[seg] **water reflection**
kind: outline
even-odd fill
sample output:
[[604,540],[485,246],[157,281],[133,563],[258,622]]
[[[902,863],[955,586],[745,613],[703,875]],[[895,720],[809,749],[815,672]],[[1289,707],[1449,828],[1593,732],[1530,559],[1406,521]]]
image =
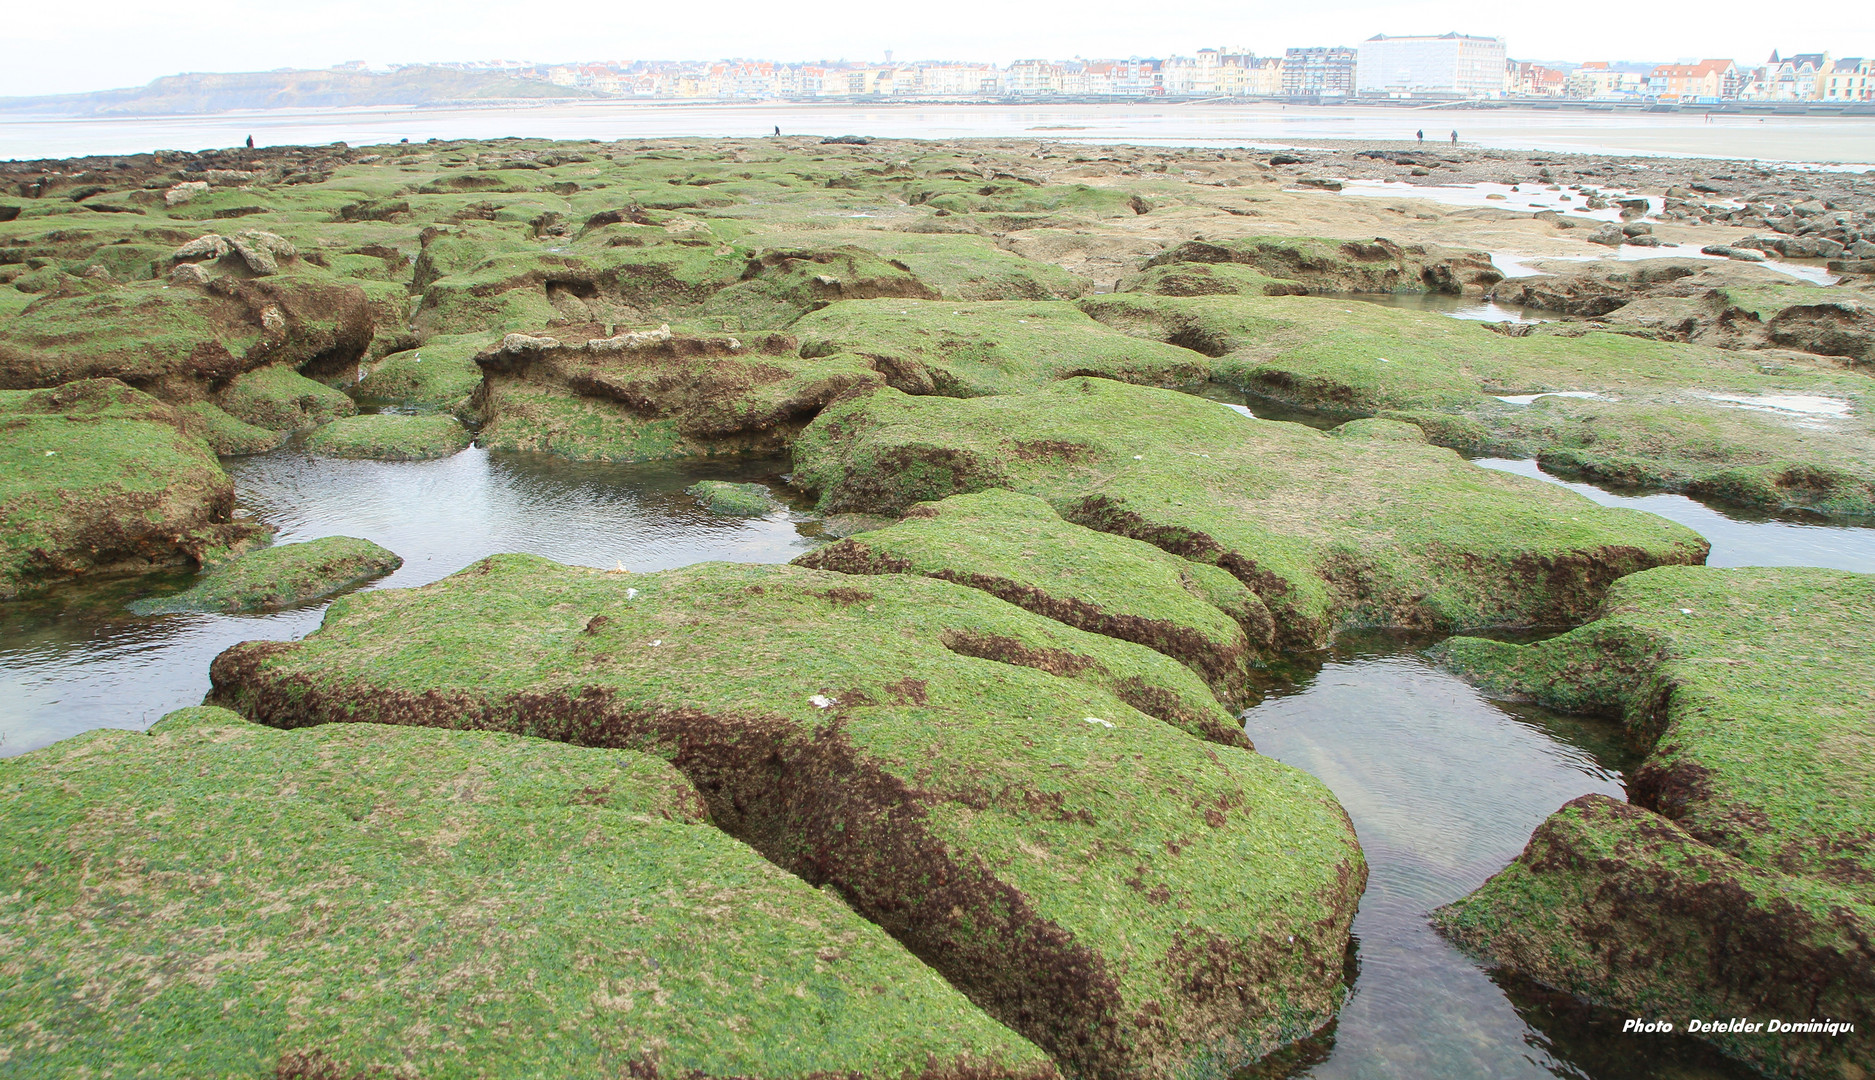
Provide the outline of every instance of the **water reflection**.
[[1349,293],[1345,294],[1330,294],[1334,299],[1355,300],[1387,307],[1444,315],[1463,320],[1489,322],[1533,323],[1552,321],[1553,316],[1534,308],[1500,303],[1493,300],[1439,293]]
[[1535,461],[1490,458],[1474,460],[1477,465],[1539,479],[1571,489],[1600,504],[1647,511],[1685,525],[1704,536],[1713,545],[1706,564],[1713,566],[1814,566],[1868,573],[1875,572],[1875,530],[1865,524],[1814,518],[1806,520],[1731,507],[1720,510],[1681,495],[1666,493],[1626,493],[1561,479],[1542,471]]
[[[1684,1040],[1637,1042],[1619,1035],[1620,1017],[1570,1004],[1566,1009],[1527,987],[1503,987],[1430,929],[1427,913],[1472,891],[1519,853],[1534,828],[1565,801],[1593,791],[1624,799],[1620,770],[1633,764],[1614,725],[1496,703],[1417,655],[1425,641],[1379,634],[1345,635],[1315,676],[1245,712],[1246,730],[1262,752],[1314,774],[1332,789],[1355,823],[1371,872],[1356,922],[1359,974],[1333,1031],[1280,1074],[1321,1080],[1592,1077],[1601,1080],[1669,1074],[1713,1078],[1753,1075]],[[1564,1017],[1558,1029],[1545,1027],[1554,1015]],[[1604,1068],[1604,1059],[1621,1059],[1619,1069]]]
[[[373,462],[308,458],[288,450],[229,462],[241,508],[278,529],[281,543],[339,534],[366,538],[402,555],[404,567],[369,587],[411,587],[439,579],[490,553],[526,551],[571,564],[649,571],[703,561],[786,562],[814,543],[797,526],[806,516],[791,510],[755,519],[719,519],[700,508],[682,489],[701,478],[769,482],[780,496],[785,459],[619,465],[574,464],[543,456],[496,454],[474,448],[449,458],[426,462]],[[199,702],[206,690],[208,665],[223,648],[244,639],[295,639],[317,628],[325,602],[274,613],[251,615],[185,614],[144,618],[122,610],[132,597],[187,588],[189,574],[167,574],[67,585],[35,600],[0,606],[0,754],[15,754],[95,727],[144,728],[170,709]]]

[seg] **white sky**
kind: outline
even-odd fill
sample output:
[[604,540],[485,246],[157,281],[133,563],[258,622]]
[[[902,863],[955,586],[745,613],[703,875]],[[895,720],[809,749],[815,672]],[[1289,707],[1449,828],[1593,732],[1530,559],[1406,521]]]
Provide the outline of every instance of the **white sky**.
[[1759,0],[1707,0],[1697,3],[1648,2],[1625,5],[1458,3],[1451,0],[1176,0],[1168,5],[1117,0],[706,0],[700,3],[626,0],[221,0],[90,0],[77,12],[56,4],[12,0],[0,22],[0,96],[57,93],[140,85],[155,77],[185,71],[249,71],[285,67],[318,68],[349,60],[388,63],[489,59],[560,60],[758,58],[882,60],[887,48],[900,60],[1161,56],[1225,44],[1271,55],[1293,45],[1351,45],[1372,34],[1463,33],[1504,36],[1513,58],[1539,60],[1729,58],[1760,64],[1772,50],[1857,55],[1875,54],[1875,4],[1865,0],[1815,0],[1770,9]]

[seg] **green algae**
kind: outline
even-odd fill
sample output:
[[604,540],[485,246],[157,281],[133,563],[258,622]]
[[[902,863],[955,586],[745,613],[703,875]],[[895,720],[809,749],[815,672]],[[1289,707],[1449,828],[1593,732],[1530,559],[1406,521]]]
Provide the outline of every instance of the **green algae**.
[[212,402],[202,401],[180,407],[179,411],[188,419],[191,429],[197,432],[218,455],[231,456],[259,453],[276,448],[285,440],[285,434],[247,423],[234,417]]
[[418,415],[368,414],[340,418],[313,430],[304,441],[306,451],[317,456],[395,461],[420,461],[451,456],[467,447],[474,437],[454,416],[443,414]]
[[153,615],[195,611],[240,612],[281,608],[320,598],[391,572],[403,565],[399,556],[366,540],[336,536],[260,549],[241,555],[208,570],[200,580],[182,593],[139,600],[128,606],[136,614]]
[[755,483],[735,483],[723,481],[700,481],[685,490],[713,514],[720,516],[763,516],[781,508],[765,486]]
[[1193,263],[1226,263],[1247,266],[1272,278],[1304,284],[1311,291],[1336,292],[1479,292],[1503,279],[1487,253],[1427,245],[1402,245],[1380,237],[1370,242],[1294,236],[1255,236],[1213,242],[1188,241],[1148,260],[1143,270]]
[[868,358],[892,386],[905,392],[963,397],[1024,392],[1066,377],[1088,374],[1151,385],[1174,386],[1203,381],[1205,361],[1185,350],[1136,339],[1107,329],[1065,302],[1008,301],[967,303],[945,301],[873,300],[837,303],[803,317],[790,328],[800,339],[804,357],[850,352]]
[[214,663],[215,698],[277,727],[349,720],[499,729],[588,745],[641,748],[670,759],[700,786],[718,823],[780,865],[836,890],[990,1012],[1038,1043],[1076,1076],[1217,1076],[1325,1023],[1339,1000],[1343,947],[1364,871],[1347,819],[1316,780],[1264,757],[1197,739],[1187,730],[1231,721],[1192,672],[1148,648],[1068,628],[966,587],[904,574],[862,578],[797,568],[707,564],[653,574],[603,573],[512,554],[493,557],[424,589],[357,593],[335,602],[320,630],[299,642],[239,645]]
[[207,444],[186,433],[185,417],[171,408],[114,380],[88,380],[49,390],[0,391],[0,591],[0,601],[43,588],[51,579],[105,569],[203,560],[213,552],[246,542],[260,530],[229,522],[234,488]]
[[676,420],[641,416],[617,401],[579,396],[522,380],[490,380],[482,393],[479,410],[489,419],[477,434],[477,443],[490,450],[543,453],[578,461],[636,462],[674,459],[707,454],[707,448],[693,445],[680,434]]
[[0,924],[10,943],[0,1014],[15,1071],[61,1076],[99,1067],[192,1075],[345,1075],[412,1070],[426,1076],[608,1076],[628,1067],[645,1075],[1031,1077],[1052,1075],[1046,1057],[987,1017],[875,927],[714,828],[698,792],[666,763],[636,752],[571,747],[516,736],[350,724],[287,733],[262,727],[220,708],[172,712],[146,734],[100,730],[0,763]]
[[273,365],[246,372],[232,379],[218,395],[216,404],[229,415],[248,425],[275,431],[299,431],[314,428],[356,413],[358,407],[344,393],[302,375],[288,365]]
[[727,335],[672,334],[667,328],[600,337],[598,328],[588,327],[560,338],[514,336],[476,357],[487,377],[477,404],[488,422],[479,436],[486,447],[546,452],[579,460],[633,461],[782,450],[796,430],[829,402],[881,385],[881,377],[866,359],[842,355],[802,358],[789,335],[762,334],[743,339]]
[[473,413],[472,400],[482,384],[482,371],[474,362],[474,357],[494,343],[488,335],[431,337],[419,348],[392,353],[373,366],[357,385],[356,394],[363,402],[417,409],[452,412],[460,416]]
[[[1675,1015],[1849,1019],[1864,1033],[1873,1020],[1868,940],[1875,923],[1875,796],[1865,729],[1875,605],[1875,576],[1809,568],[1662,568],[1617,582],[1598,620],[1556,639],[1526,646],[1455,637],[1438,649],[1442,660],[1492,693],[1525,697],[1556,708],[1620,717],[1647,759],[1628,779],[1633,808],[1572,804],[1546,824],[1521,859],[1474,894],[1440,913],[1443,926],[1467,946],[1578,995],[1624,1008],[1657,1007]],[[1827,1074],[1868,1046],[1866,1034],[1851,1040],[1722,1036],[1720,1046],[1777,1074]]]
[[1004,490],[991,490],[913,506],[900,522],[843,539],[793,560],[798,565],[853,574],[913,573],[967,585],[1071,626],[1146,645],[1190,665],[1226,702],[1245,703],[1252,648],[1268,649],[1273,632],[1269,614],[1253,591],[1220,568],[1179,558],[1141,541],[1095,531],[1063,520],[1041,499]]
[[1221,404],[1188,395],[1078,377],[1027,395],[965,399],[909,396],[890,390],[826,409],[795,443],[796,483],[818,492],[822,512],[901,513],[916,502],[999,487],[1040,496],[1071,522],[1147,541],[1188,559],[1222,566],[1255,590],[1273,615],[1279,648],[1319,648],[1338,627],[1395,626],[1450,630],[1468,626],[1564,624],[1587,617],[1613,579],[1656,564],[1702,562],[1707,544],[1688,530],[1639,512],[1600,507],[1559,487],[1473,467],[1448,450],[1386,439],[1337,439],[1300,425],[1251,420]]
[[[1082,301],[1091,316],[1123,330],[1192,347],[1216,357],[1213,378],[1254,394],[1331,416],[1383,415],[1418,423],[1435,442],[1472,454],[1536,458],[1553,471],[1629,486],[1657,487],[1747,504],[1863,514],[1875,512],[1875,430],[1868,419],[1866,379],[1817,364],[1786,362],[1770,368],[1753,354],[1597,331],[1508,337],[1475,323],[1332,298],[1174,297],[1118,295]],[[1801,412],[1813,402],[1853,406],[1848,416]]]
[[1271,276],[1252,267],[1233,263],[1176,262],[1154,266],[1121,279],[1115,291],[1123,293],[1144,293],[1171,296],[1236,295],[1304,295],[1310,290],[1300,282]]

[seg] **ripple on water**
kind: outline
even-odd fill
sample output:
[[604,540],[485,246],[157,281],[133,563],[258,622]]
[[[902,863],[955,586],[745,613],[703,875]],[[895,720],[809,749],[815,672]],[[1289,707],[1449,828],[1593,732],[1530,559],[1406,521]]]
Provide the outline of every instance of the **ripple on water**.
[[[437,580],[491,553],[529,552],[571,564],[649,572],[703,561],[786,562],[814,543],[796,527],[807,516],[787,510],[759,518],[719,518],[702,509],[682,489],[702,478],[771,482],[779,493],[786,460],[662,463],[641,465],[575,464],[543,456],[494,454],[475,447],[448,458],[423,463],[315,459],[285,450],[231,461],[239,508],[277,528],[280,543],[334,535],[362,536],[403,556],[404,567],[367,587],[411,587]],[[207,691],[209,662],[227,646],[248,639],[294,640],[318,627],[325,601],[274,613],[245,615],[195,613],[145,618],[122,609],[135,595],[186,588],[189,574],[163,574],[61,587],[43,599],[8,605],[0,625],[0,754],[14,754],[100,726],[142,729],[173,708],[198,703]]]
[[1718,1078],[1752,1075],[1688,1040],[1656,1040],[1642,1046],[1619,1035],[1619,1020],[1507,981],[1508,990],[1437,935],[1426,921],[1429,911],[1469,893],[1518,854],[1539,822],[1568,800],[1593,792],[1624,798],[1620,769],[1630,764],[1614,725],[1496,703],[1422,658],[1416,650],[1427,642],[1366,633],[1344,636],[1316,677],[1243,713],[1247,731],[1261,752],[1314,774],[1333,790],[1355,824],[1371,872],[1354,926],[1359,970],[1335,1027],[1286,1075],[1331,1078],[1552,1080],[1559,1076],[1611,1080],[1666,1075]]
[[1875,572],[1875,528],[1850,521],[1775,515],[1738,508],[1717,509],[1681,495],[1666,493],[1635,493],[1608,491],[1593,485],[1568,481],[1543,472],[1534,460],[1476,459],[1479,466],[1523,475],[1567,487],[1602,505],[1625,507],[1649,512],[1685,525],[1704,536],[1713,545],[1706,564],[1721,567],[1752,566],[1813,566],[1867,573]]

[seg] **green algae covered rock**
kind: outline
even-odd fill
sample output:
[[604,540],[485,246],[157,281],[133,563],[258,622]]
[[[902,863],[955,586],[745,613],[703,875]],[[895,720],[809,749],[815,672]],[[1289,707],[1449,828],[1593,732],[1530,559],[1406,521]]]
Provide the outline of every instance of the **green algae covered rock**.
[[510,335],[475,358],[487,376],[477,404],[487,421],[478,438],[488,448],[552,453],[577,460],[639,461],[785,449],[797,430],[829,402],[880,386],[882,377],[860,357],[834,355],[803,359],[789,335],[761,334],[742,339],[727,335],[673,334],[667,327],[602,336],[598,327],[563,330],[556,336]]
[[61,576],[206,559],[213,553],[247,545],[264,532],[259,526],[230,522],[234,487],[206,443],[188,434],[182,413],[113,379],[95,379],[46,390],[0,392],[0,600],[14,599]]
[[804,357],[849,353],[867,358],[892,387],[910,393],[963,397],[1024,392],[1070,376],[1086,374],[1158,386],[1186,385],[1204,380],[1205,360],[1183,349],[1134,339],[1098,324],[1064,301],[951,302],[947,301],[875,300],[836,303],[800,318],[790,329],[800,340]]
[[699,312],[704,317],[731,317],[739,330],[781,329],[805,313],[844,299],[901,298],[936,299],[939,293],[919,279],[907,265],[854,246],[830,248],[779,248],[765,250],[750,258],[742,280],[715,293]]
[[454,416],[443,414],[412,415],[392,414],[368,414],[341,418],[316,429],[307,436],[304,446],[308,452],[318,456],[396,461],[418,461],[450,456],[466,448],[472,440],[472,435]]
[[461,415],[472,413],[472,400],[482,384],[482,371],[473,358],[494,343],[487,335],[452,336],[439,336],[424,342],[421,347],[391,354],[372,367],[357,386],[357,396],[366,403],[451,412]]
[[1213,242],[1187,241],[1147,261],[1144,270],[1195,263],[1244,265],[1272,278],[1301,283],[1316,292],[1480,292],[1504,279],[1487,253],[1426,245],[1402,245],[1381,237],[1369,242],[1292,236],[1260,236]]
[[1393,417],[1419,424],[1433,441],[1467,453],[1536,458],[1551,470],[1627,486],[1657,487],[1754,505],[1875,514],[1875,397],[1859,374],[1796,358],[1770,363],[1749,353],[1600,331],[1505,336],[1477,323],[1334,298],[1220,296],[1187,298],[1118,294],[1081,301],[1093,317],[1130,333],[1182,343],[1216,357],[1214,378],[1254,394],[1328,415]]
[[852,574],[913,573],[969,585],[1029,610],[1084,630],[1140,643],[1184,662],[1208,681],[1223,700],[1242,704],[1253,650],[1268,649],[1274,631],[1270,616],[1255,592],[1219,567],[1186,560],[1140,541],[1095,531],[1063,520],[1043,499],[1004,490],[992,490],[914,506],[898,524],[843,539],[793,560],[798,565]]
[[762,516],[779,509],[780,505],[765,486],[755,483],[735,483],[723,481],[701,481],[685,489],[712,513],[721,516]]
[[1142,646],[1072,629],[963,586],[904,574],[861,578],[794,567],[706,564],[652,574],[606,573],[502,554],[422,589],[360,592],[335,601],[321,629],[297,643],[254,642],[225,651],[213,664],[214,698],[276,727],[351,721],[502,730],[585,745],[640,749],[666,757],[698,785],[717,824],[781,866],[839,893],[992,1015],[1038,1044],[1075,1076],[1218,1077],[1329,1021],[1339,1000],[1348,926],[1366,873],[1349,823],[1326,789],[1306,774],[1245,750],[1193,737],[1233,722],[1190,670]]
[[147,733],[98,730],[0,763],[0,929],[10,943],[0,1009],[9,1069],[34,1076],[78,1075],[106,1064],[123,1072],[196,1076],[615,1076],[625,1067],[645,1076],[1047,1078],[1053,1069],[1039,1050],[987,1017],[873,925],[713,827],[698,792],[663,760],[626,750],[577,748],[510,735],[347,724],[285,733],[250,723],[221,708],[172,712]]
[[398,569],[403,563],[399,556],[364,539],[336,536],[265,548],[244,554],[210,569],[199,582],[180,594],[138,600],[130,605],[130,610],[143,615],[196,611],[239,612],[280,608],[325,596]]
[[1440,927],[1465,947],[1507,968],[1589,1000],[1646,1016],[1839,1021],[1855,1025],[1852,1033],[1693,1032],[1774,1075],[1854,1076],[1875,1050],[1875,751],[1868,737],[1869,699],[1875,688],[1875,576],[1809,568],[1675,568],[1628,576],[1610,590],[1602,618],[1561,637],[1527,646],[1456,637],[1437,650],[1446,664],[1493,693],[1537,701],[1550,707],[1620,717],[1637,745],[1652,750],[1627,782],[1633,806],[1594,796],[1574,801],[1541,826],[1520,858],[1474,893],[1437,913]]
[[1252,267],[1229,262],[1175,262],[1155,266],[1121,279],[1115,292],[1135,292],[1174,296],[1230,295],[1307,295],[1309,287],[1297,281],[1269,276]]
[[217,454],[227,456],[261,453],[278,447],[285,441],[286,433],[263,428],[237,419],[212,402],[202,401],[179,407],[191,430],[205,440]]
[[356,404],[342,392],[306,377],[287,365],[271,365],[236,376],[217,396],[216,403],[225,412],[243,423],[268,430],[289,432],[307,430],[356,413]]
[[217,279],[204,286],[169,286],[155,282],[134,282],[90,294],[45,297],[0,327],[0,386],[28,388],[98,377],[116,377],[175,404],[198,400],[232,376],[273,363],[296,367],[315,360],[339,366],[366,353],[375,328],[368,298],[356,284],[320,275],[295,274],[261,280]]
[[803,434],[795,448],[796,482],[819,493],[822,512],[901,513],[916,502],[999,487],[1043,497],[1068,521],[1146,541],[1173,553],[1227,569],[1256,592],[1274,619],[1275,641],[1283,649],[1319,648],[1338,627],[1401,626],[1431,629],[1575,622],[1590,615],[1609,581],[1652,565],[1702,562],[1708,545],[1688,529],[1639,512],[1600,507],[1558,486],[1476,468],[1446,449],[1388,439],[1334,438],[1301,425],[1252,420],[1212,400],[1081,377],[1026,395],[963,400],[910,396],[887,390],[827,409]]

